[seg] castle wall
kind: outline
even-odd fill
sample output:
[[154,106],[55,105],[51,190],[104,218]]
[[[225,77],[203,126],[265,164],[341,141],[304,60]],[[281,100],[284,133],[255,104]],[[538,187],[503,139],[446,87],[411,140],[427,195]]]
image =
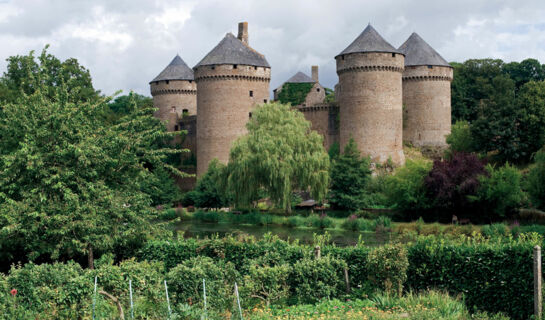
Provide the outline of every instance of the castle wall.
[[170,121],[174,118],[171,113],[175,112],[180,119],[185,108],[191,116],[197,113],[197,109],[196,105],[197,101],[196,90],[196,85],[195,81],[179,80],[171,80],[169,81],[164,81],[152,82],[150,85],[151,89],[151,93],[153,97],[154,107],[159,109],[154,114],[154,116],[167,123],[167,127],[168,131],[175,131],[176,121]]
[[354,138],[359,150],[366,156],[370,156],[373,162],[386,162],[390,157],[395,164],[403,164],[405,160],[402,145],[402,117],[402,73],[404,69],[404,56],[400,54],[372,52],[368,53],[353,53],[336,57],[338,75],[339,75],[338,100],[340,108],[340,143],[343,148],[350,138]]
[[312,106],[318,104],[323,103],[325,99],[325,88],[318,83],[315,83],[314,85],[307,95],[303,104],[303,106]]
[[453,78],[453,69],[449,67],[435,66],[410,66],[405,68],[403,75],[403,97],[404,115],[403,140],[417,146],[446,147],[446,135],[450,134],[451,128],[451,82]]
[[338,106],[330,104],[319,104],[308,107],[298,107],[297,109],[302,112],[306,120],[311,121],[311,129],[317,131],[324,138],[323,142],[325,150],[328,150],[334,142],[339,142],[339,131],[337,118],[339,109]]
[[207,171],[208,165],[212,159],[216,158],[223,163],[227,163],[229,158],[229,152],[233,142],[247,132],[245,126],[255,106],[269,101],[270,68],[239,65],[234,69],[234,65],[218,65],[214,66],[200,66],[195,71],[195,79],[197,83],[197,89],[199,93],[197,97],[198,114],[197,121],[197,139],[198,143],[197,154],[197,175],[200,176]]

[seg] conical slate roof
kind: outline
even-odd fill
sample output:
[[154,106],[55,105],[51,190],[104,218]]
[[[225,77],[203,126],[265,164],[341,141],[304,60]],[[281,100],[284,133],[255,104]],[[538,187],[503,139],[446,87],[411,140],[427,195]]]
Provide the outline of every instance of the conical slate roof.
[[231,33],[228,33],[219,43],[216,47],[211,50],[194,68],[205,65],[239,64],[242,65],[258,66],[263,67],[270,67],[270,66],[264,56],[259,53],[242,42]]
[[297,72],[295,75],[288,79],[285,83],[315,83],[315,80],[314,80],[310,77],[302,72]]
[[339,55],[354,53],[378,52],[397,53],[402,53],[390,44],[369,24],[363,31],[347,48],[342,51]]
[[446,66],[450,67],[449,63],[436,51],[416,33],[412,33],[410,37],[400,46],[399,50],[405,54],[405,66],[420,66],[425,65],[442,66]]
[[176,55],[174,59],[170,63],[158,76],[154,78],[151,82],[154,82],[166,80],[194,80],[194,74],[192,69],[188,67],[186,63],[182,59],[179,55]]

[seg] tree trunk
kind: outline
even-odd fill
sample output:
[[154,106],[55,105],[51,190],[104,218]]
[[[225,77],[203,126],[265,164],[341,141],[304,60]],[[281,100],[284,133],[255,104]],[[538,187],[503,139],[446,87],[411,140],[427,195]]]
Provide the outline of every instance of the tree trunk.
[[93,249],[91,245],[92,244],[88,244],[88,268],[90,269],[94,269],[94,260]]
[[121,320],[125,320],[124,315],[123,309],[119,300],[119,299],[112,295],[102,290],[100,290],[99,293],[105,296],[111,300],[116,304],[119,313],[119,317]]

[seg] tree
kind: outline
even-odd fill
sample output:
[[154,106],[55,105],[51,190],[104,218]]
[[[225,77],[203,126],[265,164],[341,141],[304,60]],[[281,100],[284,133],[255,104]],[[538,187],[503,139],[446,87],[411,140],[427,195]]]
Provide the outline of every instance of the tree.
[[291,212],[290,200],[293,191],[300,190],[309,190],[314,198],[319,201],[325,197],[329,181],[329,157],[322,145],[322,137],[310,128],[310,124],[301,113],[287,105],[274,103],[261,105],[253,112],[252,117],[247,125],[248,134],[236,140],[230,152],[230,159],[224,177],[227,188],[234,193],[234,201],[236,205],[248,205],[257,197],[259,189],[264,189],[273,202]]
[[115,121],[131,112],[133,108],[132,104],[136,104],[137,109],[149,108],[153,108],[153,99],[133,92],[131,92],[127,95],[119,96],[109,103],[110,111],[108,117],[110,122],[115,122]]
[[369,158],[365,157],[362,158],[354,140],[351,138],[344,148],[344,152],[340,155],[332,162],[330,179],[331,183],[329,197],[329,201],[335,208],[347,210],[355,210],[363,208],[365,201],[365,188],[371,177],[370,162]]
[[[0,246],[3,254],[12,253],[2,261],[19,260],[26,257],[31,260],[52,260],[77,258],[87,254],[89,266],[93,268],[94,252],[104,252],[121,243],[141,243],[157,228],[149,221],[157,215],[150,207],[150,196],[141,190],[141,184],[152,175],[153,168],[163,168],[174,174],[184,176],[181,172],[163,162],[167,154],[180,152],[169,148],[157,148],[159,140],[171,140],[176,133],[167,133],[163,125],[152,115],[153,109],[136,109],[134,103],[132,110],[115,125],[105,124],[103,116],[108,107],[107,100],[82,99],[80,88],[68,85],[61,74],[60,79],[50,79],[56,75],[56,65],[42,62],[37,73],[28,73],[28,79],[20,82],[35,84],[28,94],[23,89],[14,102],[2,103],[0,123]],[[43,53],[41,58],[49,56]]]
[[470,124],[466,121],[461,120],[452,125],[451,132],[446,138],[446,142],[449,144],[448,157],[452,156],[452,153],[457,152],[472,152],[474,143],[471,134]]
[[50,100],[55,99],[58,88],[64,87],[68,94],[67,98],[72,102],[98,101],[100,93],[93,88],[91,76],[89,70],[80,65],[76,59],[72,58],[62,61],[46,51],[49,46],[46,46],[38,58],[34,57],[34,50],[25,56],[12,56],[7,59],[8,62],[7,71],[0,80],[0,102],[14,102],[25,95],[30,95],[39,90]]
[[220,208],[227,207],[229,204],[230,197],[221,189],[221,178],[222,170],[224,170],[225,166],[221,164],[215,158],[209,165],[207,172],[198,179],[195,189],[189,192],[185,195],[197,208]]
[[504,73],[508,74],[510,78],[514,80],[516,84],[517,89],[521,88],[525,83],[532,81],[541,81],[545,80],[545,67],[539,63],[539,61],[535,59],[526,59],[520,62],[511,62],[503,65],[502,69]]
[[545,152],[543,149],[536,153],[535,158],[535,166],[531,168],[528,174],[527,183],[527,187],[528,193],[530,197],[531,202],[537,209],[545,210]]
[[428,209],[430,205],[430,201],[427,195],[425,184],[425,179],[429,173],[431,168],[431,163],[428,161],[419,161],[407,159],[405,166],[396,168],[394,174],[386,178],[386,183],[385,191],[389,204],[398,209],[408,214],[416,213],[422,215],[422,210]]
[[529,160],[531,156],[545,145],[545,81],[530,81],[523,85],[519,91],[518,98],[518,115],[520,119],[519,122],[521,125],[521,140],[525,142],[524,146],[526,147],[524,151],[525,160]]

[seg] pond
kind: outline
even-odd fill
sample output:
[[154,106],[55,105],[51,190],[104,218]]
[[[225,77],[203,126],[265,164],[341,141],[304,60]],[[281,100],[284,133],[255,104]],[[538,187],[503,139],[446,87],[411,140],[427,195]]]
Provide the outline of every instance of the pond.
[[[203,238],[215,235],[224,236],[230,234],[245,234],[253,236],[259,239],[265,234],[270,232],[284,240],[293,240],[297,239],[302,243],[310,244],[313,240],[313,234],[324,234],[326,230],[311,228],[289,228],[282,226],[276,226],[272,225],[264,226],[226,223],[210,223],[197,220],[182,221],[175,224],[175,236],[183,232],[184,238]],[[356,244],[360,235],[365,244],[369,246],[378,246],[389,242],[396,236],[391,233],[359,232],[335,229],[326,229],[331,236],[332,242],[339,246],[350,246]]]

